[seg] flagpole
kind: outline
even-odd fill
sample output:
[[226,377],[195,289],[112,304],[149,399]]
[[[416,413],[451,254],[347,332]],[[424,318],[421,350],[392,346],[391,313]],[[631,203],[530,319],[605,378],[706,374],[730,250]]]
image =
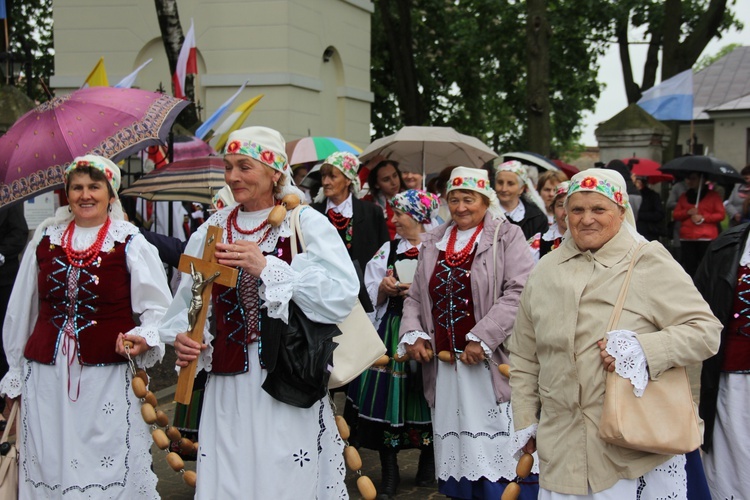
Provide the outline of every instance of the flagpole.
[[5,61],[5,65],[6,85],[9,85],[10,79],[10,75],[9,66],[11,54],[9,43],[9,35],[7,17],[7,12],[6,16],[3,20],[4,27],[5,45],[7,56]]

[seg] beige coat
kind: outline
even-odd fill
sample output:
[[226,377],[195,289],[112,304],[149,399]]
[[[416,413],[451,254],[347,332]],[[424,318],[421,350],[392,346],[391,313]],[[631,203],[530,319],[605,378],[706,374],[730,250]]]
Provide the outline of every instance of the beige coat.
[[[508,342],[511,364],[512,405],[515,428],[520,430],[538,422],[537,441],[540,470],[540,485],[545,489],[565,494],[586,495],[590,487],[593,492],[605,490],[622,478],[637,478],[671,457],[624,449],[605,443],[597,435],[605,388],[605,376],[596,342],[603,338],[631,258],[638,244],[623,226],[619,233],[595,253],[579,251],[571,239],[543,258],[530,276],[522,295],[513,334]],[[660,243],[652,242],[643,247],[638,255],[618,329],[634,330],[645,353],[651,379],[656,379],[669,367],[694,365],[716,353],[719,345],[721,326],[687,275]]]

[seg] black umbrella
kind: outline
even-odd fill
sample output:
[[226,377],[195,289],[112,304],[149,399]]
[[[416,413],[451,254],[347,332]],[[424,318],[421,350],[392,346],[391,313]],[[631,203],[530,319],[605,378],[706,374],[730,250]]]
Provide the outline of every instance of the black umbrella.
[[674,174],[688,174],[692,172],[699,173],[718,182],[744,182],[744,178],[728,163],[713,157],[697,155],[687,155],[673,159],[659,168],[663,172]]

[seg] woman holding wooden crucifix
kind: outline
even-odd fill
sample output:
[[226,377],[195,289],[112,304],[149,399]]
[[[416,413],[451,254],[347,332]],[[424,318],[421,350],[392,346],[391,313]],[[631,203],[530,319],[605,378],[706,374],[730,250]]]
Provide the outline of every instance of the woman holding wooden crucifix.
[[291,211],[279,221],[271,215],[286,195],[302,195],[292,182],[283,138],[277,131],[263,127],[250,127],[231,133],[224,155],[226,180],[238,204],[218,211],[190,238],[185,254],[201,256],[209,224],[223,228],[223,241],[216,244],[217,263],[240,269],[236,289],[214,283],[211,292],[211,313],[215,321],[215,332],[204,325],[202,344],[186,336],[192,281],[190,274],[183,274],[181,284],[161,327],[163,341],[174,344],[181,368],[197,359],[197,367],[208,371],[199,435],[196,498],[347,498],[342,454],[343,443],[337,433],[333,412],[326,397],[304,409],[275,399],[261,387],[268,376],[263,357],[270,343],[266,327],[270,317],[288,321],[291,300],[309,319],[322,323],[339,323],[350,313],[358,292],[358,280],[344,245],[323,214],[304,206],[300,213],[300,227],[307,249],[292,258],[290,239],[292,234]]
[[106,157],[88,155],[76,158],[64,171],[65,188],[69,204],[39,226],[24,254],[3,327],[4,343],[11,371],[0,381],[0,392],[22,403],[19,423],[19,498],[158,498],[157,479],[152,470],[150,429],[140,416],[140,404],[129,387],[133,376],[124,356],[123,339],[135,343],[130,352],[137,364],[147,368],[161,360],[165,346],[160,342],[157,325],[172,299],[158,254],[133,225],[125,221],[117,190],[120,184],[120,169]]

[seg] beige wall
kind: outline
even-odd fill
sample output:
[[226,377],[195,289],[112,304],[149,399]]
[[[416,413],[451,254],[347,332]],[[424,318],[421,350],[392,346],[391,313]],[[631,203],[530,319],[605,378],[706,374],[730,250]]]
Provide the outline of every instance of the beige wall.
[[[713,122],[706,122],[693,125],[698,139],[698,143],[703,144],[709,154],[727,162],[739,171],[747,165],[748,145],[748,130],[750,130],[750,111],[739,111],[730,113],[712,113]],[[683,146],[683,150],[688,151],[686,142],[689,136],[689,125],[680,126],[680,142]]]
[[[321,0],[257,1],[179,0],[178,5],[183,31],[187,32],[193,17],[199,56],[198,99],[203,107],[202,118],[206,118],[246,81],[250,82],[233,106],[262,93],[264,95],[244,125],[264,125],[279,129],[288,141],[308,135],[328,135],[343,138],[364,148],[369,142],[370,104],[374,98],[370,88],[370,19],[373,8],[371,0]],[[57,0],[54,5],[55,75],[50,83],[60,94],[79,88],[100,57],[104,57],[111,86],[151,57],[154,61],[140,72],[136,86],[149,90],[157,89],[160,83],[171,92],[171,78],[161,38],[153,0]],[[322,61],[327,47],[334,49],[329,62]]]

